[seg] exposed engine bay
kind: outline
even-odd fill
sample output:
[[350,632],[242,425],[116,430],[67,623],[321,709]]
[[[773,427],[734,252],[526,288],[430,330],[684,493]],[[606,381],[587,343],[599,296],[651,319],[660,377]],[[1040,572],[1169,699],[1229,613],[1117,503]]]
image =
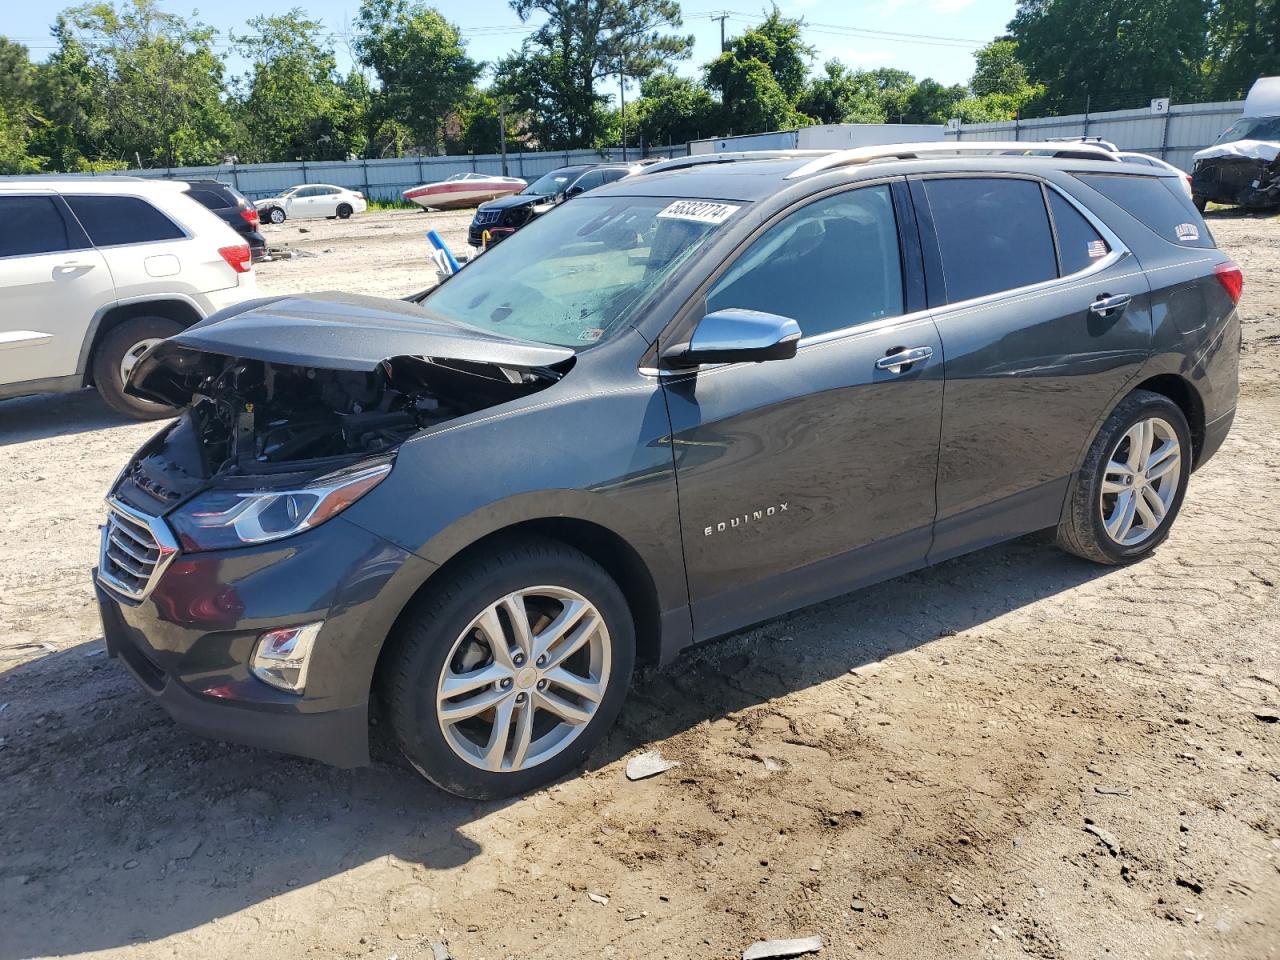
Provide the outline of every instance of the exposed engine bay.
[[136,392],[153,399],[175,404],[189,396],[189,407],[173,428],[144,449],[126,472],[131,485],[158,504],[171,504],[186,498],[215,478],[256,484],[266,474],[306,474],[317,476],[356,461],[388,453],[420,430],[536,392],[559,380],[564,371],[549,368],[517,369],[494,364],[418,357],[398,357],[382,361],[370,372],[317,368],[222,356],[199,351],[182,351],[151,372]]

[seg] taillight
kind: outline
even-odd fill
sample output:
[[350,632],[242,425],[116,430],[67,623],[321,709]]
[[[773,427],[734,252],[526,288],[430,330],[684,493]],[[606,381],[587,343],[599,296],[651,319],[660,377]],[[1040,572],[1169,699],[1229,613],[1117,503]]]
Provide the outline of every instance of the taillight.
[[252,254],[248,244],[239,245],[220,248],[218,252],[229,266],[237,273],[246,273],[252,270]]
[[1238,304],[1242,296],[1243,276],[1240,266],[1232,259],[1214,266],[1214,274],[1234,304]]
[[254,208],[246,209],[240,211],[240,215],[245,222],[252,226],[258,225],[260,220],[258,211]]
[[355,194],[356,197],[362,200],[366,199],[363,193],[357,191]]

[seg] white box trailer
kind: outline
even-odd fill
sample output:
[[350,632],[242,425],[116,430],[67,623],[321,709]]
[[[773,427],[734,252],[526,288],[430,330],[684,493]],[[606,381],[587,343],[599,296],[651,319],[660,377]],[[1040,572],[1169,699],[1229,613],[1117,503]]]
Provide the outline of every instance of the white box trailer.
[[814,126],[792,130],[691,141],[688,145],[690,155],[757,150],[825,149],[834,150],[908,142],[912,143],[938,141],[944,139],[944,127],[940,125],[918,124],[832,124]]

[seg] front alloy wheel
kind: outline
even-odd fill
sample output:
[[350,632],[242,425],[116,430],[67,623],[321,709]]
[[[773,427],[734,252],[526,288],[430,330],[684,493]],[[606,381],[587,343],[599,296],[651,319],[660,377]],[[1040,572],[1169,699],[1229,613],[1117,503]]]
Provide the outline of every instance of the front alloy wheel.
[[592,721],[607,688],[611,664],[609,633],[599,612],[586,598],[571,590],[553,586],[536,586],[511,593],[486,608],[456,640],[437,688],[437,718],[447,743],[461,759],[483,770],[513,772],[540,765],[568,747]]
[[614,722],[625,697],[635,660],[635,629],[630,609],[617,583],[591,558],[560,542],[530,537],[496,547],[431,580],[392,638],[379,681],[399,747],[414,767],[432,782],[453,793],[471,798],[493,798],[523,793],[553,781],[583,763]]

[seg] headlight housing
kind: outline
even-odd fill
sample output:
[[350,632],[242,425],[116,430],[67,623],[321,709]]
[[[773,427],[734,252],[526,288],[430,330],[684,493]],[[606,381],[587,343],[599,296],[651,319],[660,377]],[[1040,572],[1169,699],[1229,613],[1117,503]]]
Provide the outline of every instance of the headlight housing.
[[387,462],[332,474],[298,488],[281,490],[212,490],[199,494],[168,517],[184,550],[194,552],[232,548],[267,542],[296,534],[319,525],[336,515],[376,487],[390,472],[391,464]]

